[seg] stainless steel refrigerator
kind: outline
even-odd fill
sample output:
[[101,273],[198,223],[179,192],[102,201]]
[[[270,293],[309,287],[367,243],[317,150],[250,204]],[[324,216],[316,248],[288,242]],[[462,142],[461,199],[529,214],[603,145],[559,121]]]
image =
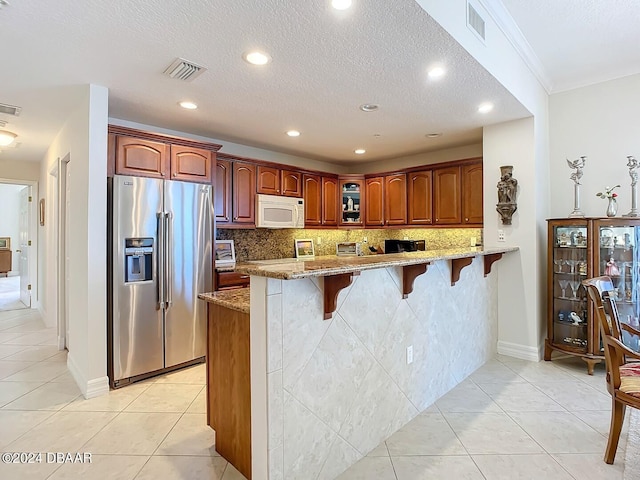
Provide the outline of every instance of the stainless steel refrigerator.
[[197,294],[212,290],[212,246],[213,210],[212,189],[211,185],[148,178],[116,175],[108,181],[109,192],[108,233],[110,241],[108,252],[108,328],[109,376],[111,385],[115,388],[163,371],[202,361],[206,352],[206,303],[197,299]]

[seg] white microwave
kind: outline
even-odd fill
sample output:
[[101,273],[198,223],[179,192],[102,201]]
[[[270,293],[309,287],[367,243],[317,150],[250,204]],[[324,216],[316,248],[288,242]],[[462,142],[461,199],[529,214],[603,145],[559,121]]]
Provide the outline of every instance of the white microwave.
[[256,227],[263,228],[304,228],[304,201],[300,198],[285,197],[281,196],[256,194]]

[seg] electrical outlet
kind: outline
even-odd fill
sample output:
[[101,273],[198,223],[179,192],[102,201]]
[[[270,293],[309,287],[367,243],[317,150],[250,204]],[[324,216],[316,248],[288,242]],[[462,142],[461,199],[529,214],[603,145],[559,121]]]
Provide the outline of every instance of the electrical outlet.
[[365,235],[363,238],[363,243],[367,243],[368,241],[367,237]]
[[413,346],[411,345],[407,347],[406,351],[407,363],[408,365],[413,363]]
[[321,245],[322,243],[322,237],[318,236],[317,239],[317,245]]
[[499,229],[497,232],[497,236],[498,242],[505,242],[505,234],[504,230]]
[[404,240],[409,240],[408,236],[404,236],[403,239]]
[[471,237],[470,240],[470,246],[475,247],[476,245],[476,237]]

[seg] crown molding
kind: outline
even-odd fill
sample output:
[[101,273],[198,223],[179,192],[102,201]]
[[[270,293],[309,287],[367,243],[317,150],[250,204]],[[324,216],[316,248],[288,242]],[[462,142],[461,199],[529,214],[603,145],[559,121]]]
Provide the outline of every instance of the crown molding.
[[530,70],[536,77],[548,94],[552,91],[553,84],[543,65],[524,35],[507,9],[504,5],[501,0],[474,0],[483,7],[514,48]]

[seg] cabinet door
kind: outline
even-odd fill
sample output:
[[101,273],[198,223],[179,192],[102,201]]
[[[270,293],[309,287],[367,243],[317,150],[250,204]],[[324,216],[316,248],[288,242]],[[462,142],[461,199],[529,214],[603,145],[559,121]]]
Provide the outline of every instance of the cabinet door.
[[322,224],[322,213],[321,180],[320,175],[305,174],[303,178],[304,184],[304,197],[305,219],[305,226],[317,226]]
[[340,225],[361,227],[363,224],[363,213],[366,203],[364,182],[363,178],[344,177],[339,179],[339,195],[338,210],[341,212],[339,216],[340,220]]
[[191,147],[171,145],[171,179],[178,180],[205,183],[211,183],[212,175],[212,161],[213,153],[209,150],[195,148]]
[[384,177],[374,177],[365,179],[365,193],[367,200],[365,207],[365,225],[375,225],[379,226],[384,225]]
[[280,169],[263,166],[257,166],[257,193],[261,194],[280,195]]
[[333,177],[322,177],[322,225],[329,226],[336,226],[338,223],[338,196],[339,188],[338,179]]
[[483,224],[483,170],[482,163],[477,164],[465,165],[462,168],[462,218],[464,224]]
[[168,173],[168,163],[170,146],[164,143],[124,136],[118,136],[116,140],[116,174],[164,178]]
[[436,225],[453,224],[461,224],[461,191],[460,170],[460,166],[442,168],[433,170],[434,194],[434,213]]
[[218,160],[216,163],[216,172],[214,194],[214,200],[215,218],[218,223],[229,222],[231,213],[231,162],[227,160]]
[[427,171],[413,172],[408,174],[408,223],[412,225],[428,225],[432,224],[432,171]]
[[233,223],[255,223],[255,213],[256,169],[254,165],[240,162],[233,162]]
[[285,196],[296,197],[302,197],[302,173],[288,170],[281,170],[281,183],[280,181],[281,188],[281,195]]
[[387,175],[385,178],[384,196],[385,206],[384,218],[387,225],[405,225],[407,222],[407,207],[406,174]]

